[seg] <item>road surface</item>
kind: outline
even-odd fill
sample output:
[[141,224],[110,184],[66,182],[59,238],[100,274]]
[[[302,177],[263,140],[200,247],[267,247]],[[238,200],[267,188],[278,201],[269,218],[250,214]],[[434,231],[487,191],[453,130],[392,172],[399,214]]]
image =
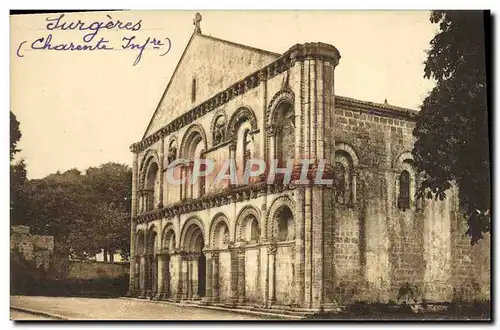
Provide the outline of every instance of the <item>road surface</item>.
[[235,313],[227,311],[213,310],[202,308],[182,306],[174,304],[119,298],[102,298],[59,297],[24,296],[11,296],[11,306],[23,308],[30,310],[46,313],[48,317],[52,316],[56,318],[75,320],[263,320],[257,316]]

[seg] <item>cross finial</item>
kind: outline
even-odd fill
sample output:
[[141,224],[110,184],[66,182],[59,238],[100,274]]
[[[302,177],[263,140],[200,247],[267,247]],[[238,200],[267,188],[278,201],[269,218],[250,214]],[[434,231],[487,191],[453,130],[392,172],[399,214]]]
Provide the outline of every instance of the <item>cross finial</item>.
[[387,97],[384,101],[384,104],[388,105]]
[[196,13],[194,18],[193,23],[195,26],[195,33],[200,33],[201,35],[201,31],[200,22],[202,21],[202,17],[200,13]]

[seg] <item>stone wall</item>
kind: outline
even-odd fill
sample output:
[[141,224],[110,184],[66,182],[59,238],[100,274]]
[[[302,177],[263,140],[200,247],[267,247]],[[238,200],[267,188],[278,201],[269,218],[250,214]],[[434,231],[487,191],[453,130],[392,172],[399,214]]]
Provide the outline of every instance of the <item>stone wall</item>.
[[[229,43],[222,44],[213,38],[196,33],[190,41],[189,47],[183,55],[176,70],[179,74],[174,74],[160,103],[159,108],[152,121],[146,134],[152,133],[173,119],[222,90],[226,88],[243,77],[261,68],[275,59],[278,55],[267,52],[258,52],[233,45]],[[196,79],[196,101],[191,100],[192,79]],[[199,59],[210,59],[210,66],[206,62]]]
[[53,236],[41,235],[34,235],[30,234],[30,226],[17,225],[15,226],[11,226],[10,243],[10,250],[18,249],[27,261],[34,261],[37,267],[43,267],[46,271],[49,267],[54,247],[54,241]]
[[[131,227],[133,263],[131,277],[140,279],[130,291],[144,297],[179,299],[197,299],[198,269],[203,269],[200,255],[206,257],[206,293],[208,302],[243,303],[296,306],[307,308],[329,308],[358,300],[385,302],[404,298],[406,286],[417,299],[448,301],[458,296],[470,300],[489,291],[487,276],[489,257],[477,258],[471,254],[487,251],[485,247],[468,248],[457,203],[457,189],[451,190],[444,201],[416,200],[415,192],[420,180],[412,165],[413,130],[417,111],[336,96],[334,92],[334,69],[339,56],[334,47],[318,43],[295,46],[275,63],[246,78],[197,107],[184,91],[192,75],[189,67],[184,68],[185,77],[173,78],[171,89],[179,93],[167,94],[147,134],[167,124],[166,129],[134,145],[135,159],[133,188],[144,193],[146,176],[152,163],[157,162],[158,173],[154,180],[154,209],[140,209],[146,200],[143,194],[133,201],[133,210],[138,200],[139,212],[135,212]],[[207,179],[204,193],[185,193],[186,187],[171,186],[166,179],[167,156],[174,149],[178,158],[195,158],[203,156],[216,161],[217,167],[225,158],[242,158],[240,124],[250,127],[254,146],[252,157],[269,161],[277,156],[279,124],[273,121],[273,115],[282,100],[289,102],[293,108],[295,136],[279,147],[295,154],[296,159],[326,159],[347,167],[347,190],[339,202],[339,187],[260,186],[256,183],[244,187],[213,183],[213,176]],[[201,89],[202,102],[214,92],[232,82],[232,73],[217,80],[223,67],[217,60],[215,72],[202,72],[200,76],[208,79]],[[288,207],[293,217],[293,236],[279,242],[278,207]],[[242,234],[243,222],[250,213],[257,219],[259,231],[258,240],[252,243]],[[246,74],[242,53],[235,52],[224,60],[235,61],[234,73]],[[225,119],[226,140],[216,142],[214,124],[220,116]],[[199,38],[198,50],[186,57],[187,63],[211,47]],[[403,197],[400,179],[404,170],[409,174],[408,198]],[[275,58],[248,56],[249,68]],[[168,261],[169,274],[162,273],[157,278],[150,275]],[[163,278],[169,278],[166,290]]]
[[402,287],[407,283],[416,289],[418,298],[434,301],[448,301],[459,296],[467,300],[482,297],[488,292],[489,260],[488,241],[481,242],[479,246],[471,248],[469,238],[465,236],[466,222],[458,209],[458,189],[452,188],[444,201],[416,200],[414,194],[418,178],[412,176],[410,209],[402,210],[398,208],[398,181],[402,161],[411,160],[414,120],[402,114],[372,114],[377,105],[340,98],[335,111],[335,142],[350,145],[360,161],[357,170],[356,205],[349,206],[335,204],[336,241],[335,262],[337,266],[337,277],[346,279],[342,282],[363,283],[355,291],[358,298],[377,300],[397,300]]
[[110,262],[84,261],[69,261],[68,266],[67,275],[67,279],[70,280],[76,279],[79,280],[89,280],[99,278],[101,277],[116,278],[129,274],[129,263],[127,262],[114,263]]

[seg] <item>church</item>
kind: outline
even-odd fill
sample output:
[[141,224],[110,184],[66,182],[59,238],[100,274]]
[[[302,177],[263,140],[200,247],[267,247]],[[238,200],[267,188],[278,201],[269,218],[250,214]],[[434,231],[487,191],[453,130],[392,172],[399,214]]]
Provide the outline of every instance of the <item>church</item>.
[[[194,31],[141,140],[131,145],[133,160],[130,275],[129,297],[235,307],[250,306],[316,311],[334,310],[357,301],[386,302],[403,300],[444,302],[459,299],[489,298],[489,262],[474,256],[478,252],[465,235],[466,223],[460,212],[456,188],[451,189],[443,201],[414,198],[420,179],[412,164],[413,130],[418,111],[381,103],[367,102],[335,94],[335,69],[341,62],[340,51],[332,45],[316,42],[292,45],[283,55],[202,34],[200,14],[194,20]],[[297,185],[282,182],[268,183],[266,172],[246,184],[216,183],[209,176],[194,183],[173,184],[166,179],[167,166],[178,159],[208,159],[217,164],[235,158],[239,175],[248,159],[288,161],[312,160],[311,172],[320,160],[325,160],[325,175],[333,179],[332,185]],[[178,174],[182,179],[192,175],[193,166],[181,166]],[[294,166],[294,174],[301,169]]]

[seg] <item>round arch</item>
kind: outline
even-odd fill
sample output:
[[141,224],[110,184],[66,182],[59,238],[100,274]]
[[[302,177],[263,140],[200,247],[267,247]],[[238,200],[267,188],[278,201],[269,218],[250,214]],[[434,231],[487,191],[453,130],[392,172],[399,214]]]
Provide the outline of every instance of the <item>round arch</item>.
[[353,167],[358,167],[359,165],[359,159],[357,154],[353,147],[346,143],[342,142],[339,142],[335,144],[335,152],[340,151],[347,153],[350,157],[350,159],[352,162]]
[[218,226],[224,225],[227,227],[229,234],[229,241],[233,241],[233,237],[231,237],[231,233],[229,223],[227,216],[223,213],[219,211],[212,219],[210,227],[210,235],[209,240],[211,249],[216,247],[216,230],[220,227]]
[[153,149],[149,149],[145,154],[142,159],[141,164],[139,170],[140,175],[139,176],[139,189],[143,189],[146,187],[144,187],[146,175],[152,163],[156,163],[158,166],[159,162],[159,157],[157,151]]
[[272,203],[266,215],[266,236],[268,239],[274,237],[276,228],[275,221],[276,214],[282,206],[287,206],[290,210],[294,219],[296,219],[295,203],[291,200],[289,196],[285,195],[276,198]]
[[155,248],[156,240],[159,239],[157,225],[153,224],[147,229],[146,248],[146,253],[151,254],[155,253]]
[[239,125],[243,122],[248,120],[251,126],[252,130],[257,130],[257,119],[254,112],[251,108],[247,106],[239,107],[231,117],[227,125],[227,140],[235,140],[237,137],[237,132]]
[[291,90],[287,89],[283,89],[276,93],[271,100],[268,106],[266,113],[266,121],[267,125],[272,125],[275,119],[277,111],[282,103],[287,103],[294,107],[295,99],[295,95]]
[[[210,133],[212,146],[216,146],[226,140],[227,123],[227,115],[224,109],[217,110],[212,118],[210,128]],[[217,138],[219,138],[219,142]]]
[[196,137],[198,134],[203,144],[203,149],[207,151],[207,140],[205,132],[203,128],[200,124],[192,124],[186,131],[183,136],[180,147],[179,154],[179,158],[189,159],[189,156],[187,148],[190,144]]
[[243,229],[246,224],[247,219],[252,216],[257,222],[257,226],[260,237],[260,232],[262,231],[261,226],[261,213],[255,207],[251,205],[247,205],[240,210],[236,219],[235,229],[234,236],[233,235],[235,241],[239,241],[242,240]]
[[402,164],[406,162],[412,164],[414,159],[412,153],[408,151],[405,151],[403,152],[393,159],[392,166],[393,169],[399,169],[404,165]]
[[198,227],[201,232],[201,233],[203,240],[203,244],[205,247],[206,243],[206,231],[204,227],[204,225],[200,218],[196,216],[189,218],[185,223],[181,231],[181,235],[180,239],[179,246],[182,249],[186,249],[187,244],[185,243],[189,243],[192,241],[193,231],[196,231],[196,227]]
[[162,244],[162,250],[170,251],[171,249],[176,248],[177,248],[177,239],[178,235],[177,234],[174,226],[172,222],[169,221],[163,230],[162,235],[161,246]]

